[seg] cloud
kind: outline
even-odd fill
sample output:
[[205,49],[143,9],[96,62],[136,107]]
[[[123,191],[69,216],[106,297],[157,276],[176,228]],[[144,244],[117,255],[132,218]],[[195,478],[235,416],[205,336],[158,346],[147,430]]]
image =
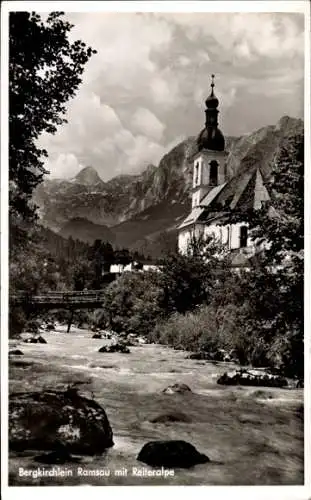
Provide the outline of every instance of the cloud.
[[269,58],[280,57],[283,53],[289,57],[302,54],[304,49],[303,32],[303,18],[302,14],[274,13],[203,13],[184,14],[176,13],[170,14],[171,20],[183,28],[188,38],[192,41],[206,37],[213,37],[214,41],[223,49],[232,52],[236,52],[237,56],[249,58],[250,54],[269,57]]
[[130,124],[130,130],[125,127],[112,107],[105,103],[101,102],[99,96],[82,92],[79,99],[72,100],[68,110],[68,123],[60,128],[57,134],[53,136],[44,133],[40,140],[40,146],[47,148],[49,157],[46,167],[51,173],[51,177],[62,177],[71,178],[84,166],[91,165],[96,168],[103,179],[107,180],[114,175],[121,173],[135,173],[142,170],[145,166],[152,162],[157,164],[165,152],[165,147],[159,143],[165,127],[147,108],[138,108],[133,115]]
[[165,72],[160,75],[153,78],[150,89],[151,95],[153,102],[157,105],[163,106],[171,108],[176,107],[178,104],[180,99],[179,88],[179,82],[173,76],[171,71],[168,67]]
[[93,165],[105,181],[119,173],[139,172],[149,163],[156,164],[176,140],[197,134],[205,121],[204,102],[210,91],[210,74],[216,73],[215,91],[220,103],[220,123],[224,134],[237,135],[277,121],[283,113],[298,116],[302,114],[303,102],[302,84],[304,73],[303,19],[300,15],[276,13],[118,13],[67,13],[66,18],[75,25],[71,35],[72,40],[81,39],[98,51],[86,65],[82,83],[76,96],[68,105],[67,122],[54,136],[42,135],[39,143],[46,148],[50,155],[47,166],[55,176],[72,176],[81,167]]
[[187,57],[182,55],[178,59],[178,64],[181,66],[186,67],[190,65],[191,64],[191,60]]
[[157,117],[149,110],[145,108],[138,108],[135,112],[132,118],[131,122],[133,131],[143,134],[158,141],[161,140],[165,127],[161,121],[159,121]]
[[51,178],[63,178],[70,179],[76,176],[83,167],[79,162],[75,155],[71,153],[67,154],[66,153],[62,153],[57,155],[52,155],[48,160],[46,164],[46,168],[51,174]]

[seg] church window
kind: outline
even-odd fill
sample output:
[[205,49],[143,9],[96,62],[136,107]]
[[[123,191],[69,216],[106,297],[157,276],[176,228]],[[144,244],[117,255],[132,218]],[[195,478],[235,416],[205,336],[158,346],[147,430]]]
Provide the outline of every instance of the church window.
[[210,180],[209,184],[212,186],[217,186],[218,182],[218,162],[214,160],[213,159],[210,163]]
[[196,162],[195,164],[194,181],[194,186],[197,186],[199,183],[199,162]]
[[247,246],[248,230],[247,226],[241,226],[240,229],[240,248],[245,248]]

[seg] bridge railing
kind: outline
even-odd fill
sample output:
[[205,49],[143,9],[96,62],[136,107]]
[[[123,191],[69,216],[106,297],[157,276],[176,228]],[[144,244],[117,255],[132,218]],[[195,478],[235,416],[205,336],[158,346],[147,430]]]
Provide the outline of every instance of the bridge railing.
[[13,304],[34,303],[40,304],[51,303],[87,303],[98,302],[102,301],[103,297],[103,290],[99,290],[91,291],[82,291],[50,292],[46,294],[33,295],[26,293],[21,293],[10,296],[10,302]]

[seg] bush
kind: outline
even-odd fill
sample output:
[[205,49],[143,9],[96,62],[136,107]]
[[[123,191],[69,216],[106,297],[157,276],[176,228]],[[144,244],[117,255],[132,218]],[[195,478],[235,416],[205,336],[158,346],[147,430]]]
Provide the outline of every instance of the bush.
[[250,320],[247,308],[247,303],[241,306],[230,304],[219,307],[212,305],[199,307],[195,312],[183,314],[176,313],[155,327],[149,336],[149,340],[172,346],[176,348],[194,351],[214,352],[222,348],[228,352],[234,352],[237,359],[241,365],[252,365],[256,367],[271,366],[270,346],[261,338],[260,331]]
[[219,347],[219,339],[217,330],[217,326],[213,312],[210,307],[203,307],[194,312],[184,314],[174,313],[168,320],[158,324],[151,333],[149,337],[151,341],[157,342],[173,346],[180,349],[196,351],[213,351]]

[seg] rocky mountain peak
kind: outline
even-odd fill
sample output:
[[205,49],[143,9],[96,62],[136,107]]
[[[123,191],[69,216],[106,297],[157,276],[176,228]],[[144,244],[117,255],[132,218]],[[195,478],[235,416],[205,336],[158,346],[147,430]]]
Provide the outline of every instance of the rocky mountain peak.
[[[100,235],[120,247],[134,248],[143,251],[146,255],[154,253],[153,242],[165,231],[172,235],[180,223],[190,211],[193,162],[193,156],[197,151],[197,142],[195,137],[188,137],[165,154],[157,167],[151,164],[140,174],[133,175],[125,174],[115,177],[107,182],[103,182],[94,167],[87,167],[81,170],[73,181],[64,181],[47,180],[36,188],[35,201],[40,208],[40,216],[43,224],[53,230],[59,231],[64,235],[72,234],[77,238],[88,242]],[[226,148],[228,155],[226,163],[228,178],[260,167],[265,180],[269,178],[274,159],[282,146],[292,136],[303,133],[304,125],[302,120],[285,116],[274,125],[270,125],[240,137],[226,137]]]
[[103,182],[95,168],[91,166],[88,166],[84,168],[74,177],[73,181],[79,184],[86,185],[91,185],[102,184]]
[[283,116],[277,123],[275,127],[275,129],[282,132],[286,135],[290,134],[291,135],[296,133],[296,132],[300,133],[303,128],[303,120],[294,118],[287,116]]

